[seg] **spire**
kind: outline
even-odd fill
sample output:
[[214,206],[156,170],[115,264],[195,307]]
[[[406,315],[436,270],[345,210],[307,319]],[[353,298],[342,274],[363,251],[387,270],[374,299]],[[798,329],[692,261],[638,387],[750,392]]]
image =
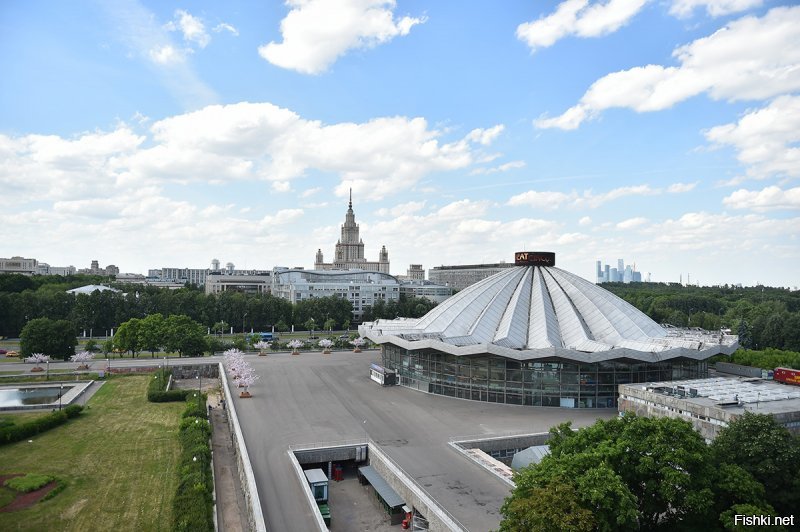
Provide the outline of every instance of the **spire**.
[[352,188],[350,188],[349,191],[349,209],[352,210]]

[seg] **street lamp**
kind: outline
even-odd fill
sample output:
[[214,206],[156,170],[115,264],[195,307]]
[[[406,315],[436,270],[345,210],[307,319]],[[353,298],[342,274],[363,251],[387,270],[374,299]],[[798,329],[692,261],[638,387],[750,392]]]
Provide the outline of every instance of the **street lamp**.
[[198,394],[198,407],[200,407],[202,398],[202,378],[201,371],[197,371],[197,377],[199,381]]

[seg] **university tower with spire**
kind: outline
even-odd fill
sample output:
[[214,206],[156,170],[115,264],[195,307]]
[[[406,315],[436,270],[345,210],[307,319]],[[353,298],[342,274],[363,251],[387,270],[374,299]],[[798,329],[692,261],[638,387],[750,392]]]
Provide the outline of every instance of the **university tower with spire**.
[[381,248],[377,262],[367,261],[364,256],[364,244],[359,235],[359,227],[355,220],[354,212],[352,206],[352,188],[344,223],[341,227],[341,236],[335,245],[334,261],[330,263],[324,263],[322,249],[317,250],[314,266],[314,270],[341,270],[360,269],[366,271],[376,271],[388,274],[390,265],[387,250],[384,244]]

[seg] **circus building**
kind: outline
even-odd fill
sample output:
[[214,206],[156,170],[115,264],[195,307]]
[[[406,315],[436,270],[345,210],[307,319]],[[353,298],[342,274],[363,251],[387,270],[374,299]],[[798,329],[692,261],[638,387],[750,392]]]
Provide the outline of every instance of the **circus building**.
[[402,318],[364,323],[359,328],[361,334],[380,345],[384,367],[396,371],[401,385],[425,392],[473,400],[521,405],[584,408],[616,407],[619,384],[699,378],[708,377],[707,358],[717,354],[730,354],[738,348],[738,337],[696,329],[683,329],[661,326],[633,306],[599,286],[555,266],[555,254],[546,252],[520,252],[515,254],[515,265],[468,287],[445,301],[419,319]]

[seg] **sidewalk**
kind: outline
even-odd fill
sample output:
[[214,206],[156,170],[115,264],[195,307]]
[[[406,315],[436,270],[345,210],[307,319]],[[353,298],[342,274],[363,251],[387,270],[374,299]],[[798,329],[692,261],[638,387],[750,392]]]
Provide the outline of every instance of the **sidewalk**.
[[231,433],[227,421],[227,412],[222,410],[219,406],[219,396],[210,394],[208,402],[212,407],[210,418],[212,426],[212,444],[217,511],[217,521],[220,532],[245,532],[249,529],[244,498],[239,480],[235,454],[233,450]]

